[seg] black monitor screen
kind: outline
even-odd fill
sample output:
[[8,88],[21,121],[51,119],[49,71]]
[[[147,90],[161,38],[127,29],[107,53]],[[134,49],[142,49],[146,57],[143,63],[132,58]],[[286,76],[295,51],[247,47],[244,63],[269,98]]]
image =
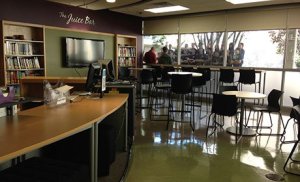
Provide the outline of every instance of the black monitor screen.
[[86,91],[93,91],[93,90],[95,86],[101,78],[101,68],[100,64],[96,63],[91,63],[93,64],[90,64],[87,77],[86,84]]
[[86,67],[90,65],[92,63],[94,63],[101,59],[104,59],[104,55],[105,45],[103,40],[98,40],[84,39],[67,37],[65,40],[65,57],[65,66],[68,67]]

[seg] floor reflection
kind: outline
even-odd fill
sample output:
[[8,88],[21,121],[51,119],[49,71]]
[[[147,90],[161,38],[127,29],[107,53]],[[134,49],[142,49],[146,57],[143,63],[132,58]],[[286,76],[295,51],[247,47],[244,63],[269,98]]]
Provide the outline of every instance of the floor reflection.
[[[193,182],[197,181],[230,182],[251,182],[270,181],[265,176],[266,174],[273,173],[284,175],[285,181],[290,182],[300,181],[300,177],[291,175],[286,175],[283,171],[283,165],[293,145],[289,144],[281,145],[279,136],[268,136],[246,137],[242,138],[238,144],[235,143],[235,137],[226,133],[225,129],[230,126],[234,125],[233,119],[225,118],[225,122],[224,129],[217,129],[214,135],[206,139],[205,135],[207,119],[206,117],[200,117],[207,115],[204,107],[201,116],[198,110],[195,131],[193,133],[189,123],[170,123],[169,130],[166,130],[166,121],[149,121],[149,110],[143,110],[137,117],[135,140],[133,147],[133,157],[126,180],[128,182],[150,182],[154,181],[159,182]],[[289,130],[290,132],[287,136],[288,139],[294,138],[294,127],[291,123]],[[284,116],[284,121],[288,120],[288,116]],[[268,115],[263,119],[268,119]],[[281,127],[275,131],[280,131]],[[253,119],[251,122],[255,124]]]

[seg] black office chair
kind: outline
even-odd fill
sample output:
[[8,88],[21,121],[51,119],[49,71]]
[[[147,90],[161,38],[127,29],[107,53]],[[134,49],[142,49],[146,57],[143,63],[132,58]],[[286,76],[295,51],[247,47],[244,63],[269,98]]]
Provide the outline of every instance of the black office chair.
[[[284,127],[283,135],[281,136],[280,141],[283,143],[281,144],[294,143],[298,140],[296,140],[286,141],[285,138],[286,129],[289,123],[289,121],[293,119],[296,125],[297,121],[297,116],[293,109],[292,109],[290,113],[290,117],[287,121],[285,126]],[[300,105],[300,98],[298,98],[290,97],[292,101],[293,107],[297,105]],[[300,132],[298,129],[298,133]]]
[[[284,128],[284,125],[282,115],[281,116],[280,109],[279,100],[283,93],[283,92],[279,90],[274,89],[269,93],[268,98],[268,104],[267,106],[261,105],[254,105],[250,107],[250,111],[248,117],[247,124],[245,125],[249,127],[248,125],[250,117],[252,111],[255,112],[259,112],[261,113],[256,127],[257,134],[262,135],[282,135],[283,133],[276,134],[266,133],[262,133],[258,131],[259,129],[266,128],[272,129],[273,124],[272,120],[271,113],[278,113],[282,124]],[[271,126],[260,126],[262,123],[263,113],[266,112],[269,114]]]
[[[168,120],[166,128],[168,131],[168,128],[170,120],[170,113],[173,112],[180,112],[181,114],[181,118],[183,118],[183,113],[190,113],[190,125],[193,131],[194,131],[194,125],[195,127],[194,120],[194,96],[193,91],[192,78],[193,80],[192,74],[184,74],[180,75],[175,74],[171,75],[171,89],[169,93],[169,99],[168,116]],[[181,95],[182,97],[182,101],[183,103],[184,99],[184,96],[190,94],[191,94],[191,100],[192,110],[185,110],[185,106],[182,103],[183,107],[182,105],[183,111],[182,109],[178,110],[179,109],[173,109],[172,98],[173,94]]]
[[243,84],[247,84],[251,85],[254,84],[255,88],[255,93],[256,91],[256,84],[258,84],[261,82],[256,82],[256,74],[254,69],[240,69],[239,72],[239,78],[238,82],[239,90],[242,90],[242,86]]
[[[298,145],[300,140],[300,123],[299,125],[300,119],[300,108],[299,104],[298,106],[294,106],[292,110],[293,114],[294,115],[296,120],[297,120],[298,130],[297,140],[294,145],[285,163],[283,168],[285,172],[296,175],[300,176],[300,173],[296,173],[294,168],[294,172],[292,168],[292,166],[299,166],[300,162],[299,160],[296,160],[293,158],[294,152]],[[289,164],[289,168],[287,168],[287,165]],[[289,163],[290,159],[292,161]],[[292,164],[296,164],[297,165],[292,165]],[[297,168],[298,170],[300,169],[298,168]]]
[[[224,121],[224,116],[226,116],[230,117],[235,116],[236,122],[237,120],[237,99],[235,95],[227,95],[217,94],[213,94],[213,99],[211,113],[209,116],[208,120],[208,124],[206,132],[206,137],[207,137],[213,134],[218,126],[221,126],[221,128],[224,124],[225,123],[217,122],[217,116],[222,116],[222,117]],[[213,132],[208,135],[208,131],[210,127],[210,122],[212,115],[213,117],[213,128],[214,126]]]

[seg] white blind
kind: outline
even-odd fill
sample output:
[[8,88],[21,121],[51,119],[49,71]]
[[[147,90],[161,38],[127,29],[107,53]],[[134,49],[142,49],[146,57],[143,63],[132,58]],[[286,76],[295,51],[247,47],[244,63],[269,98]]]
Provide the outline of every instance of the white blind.
[[180,33],[187,33],[206,32],[216,32],[225,31],[226,27],[226,17],[223,13],[223,15],[215,15],[203,16],[193,17],[181,18],[180,21]]
[[249,30],[253,30],[274,29],[281,29],[286,27],[286,21],[287,11],[286,9],[284,10],[263,10],[250,12],[228,13],[227,18],[227,30],[230,31]]
[[288,20],[287,24],[288,28],[300,28],[300,8],[295,8],[293,9],[288,9]]
[[159,20],[145,20],[144,23],[144,35],[162,34],[177,34],[178,32],[178,19],[163,19]]

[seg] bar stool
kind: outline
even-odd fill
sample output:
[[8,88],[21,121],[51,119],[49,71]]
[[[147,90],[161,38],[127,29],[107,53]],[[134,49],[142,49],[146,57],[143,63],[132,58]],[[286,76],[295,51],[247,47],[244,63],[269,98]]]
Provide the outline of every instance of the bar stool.
[[[140,78],[141,78],[140,83],[140,97],[136,99],[140,99],[140,108],[142,109],[149,108],[150,99],[152,87],[154,82],[153,71],[151,70],[144,69],[141,71]],[[144,84],[147,88],[147,95],[145,96],[143,96],[143,90],[142,88]],[[142,104],[142,99],[148,99],[147,106],[143,107]]]
[[[169,99],[168,116],[168,120],[166,128],[167,131],[168,129],[168,128],[170,120],[170,113],[173,112],[180,112],[181,114],[181,119],[183,119],[183,113],[190,113],[190,125],[193,131],[194,131],[194,125],[195,127],[194,120],[194,98],[192,80],[193,79],[192,74],[182,74],[178,75],[176,74],[172,74],[171,77],[171,89],[169,93]],[[182,96],[182,105],[181,110],[175,109],[173,109],[172,101],[172,97],[174,93],[175,94]],[[184,101],[185,100],[184,96],[189,94],[191,94],[191,100],[192,110],[185,110],[185,106]],[[173,120],[176,122],[184,122],[181,120],[182,121],[177,121]]]
[[[169,80],[164,76],[166,75],[165,73],[163,78],[162,76],[160,80],[159,81],[156,72],[152,75],[154,75],[154,91],[152,92],[150,106],[150,120],[153,121],[160,121],[164,119],[154,119],[154,116],[167,116],[167,114],[153,114],[153,110],[157,111],[159,108],[161,113],[162,111],[163,113],[163,108],[168,108],[168,107],[163,105],[165,105],[165,99],[167,99],[167,94],[171,88],[171,85]],[[161,103],[158,102],[159,98],[159,95],[162,101]],[[160,72],[160,75],[162,75],[162,72]]]
[[220,69],[220,75],[219,79],[220,85],[224,85],[224,83],[232,83],[230,84],[234,85],[234,73],[233,69]]
[[238,82],[239,90],[242,90],[242,86],[243,84],[247,84],[251,85],[254,84],[255,88],[255,93],[256,91],[256,84],[258,84],[261,82],[256,82],[256,77],[255,70],[253,69],[239,69],[239,78]]

